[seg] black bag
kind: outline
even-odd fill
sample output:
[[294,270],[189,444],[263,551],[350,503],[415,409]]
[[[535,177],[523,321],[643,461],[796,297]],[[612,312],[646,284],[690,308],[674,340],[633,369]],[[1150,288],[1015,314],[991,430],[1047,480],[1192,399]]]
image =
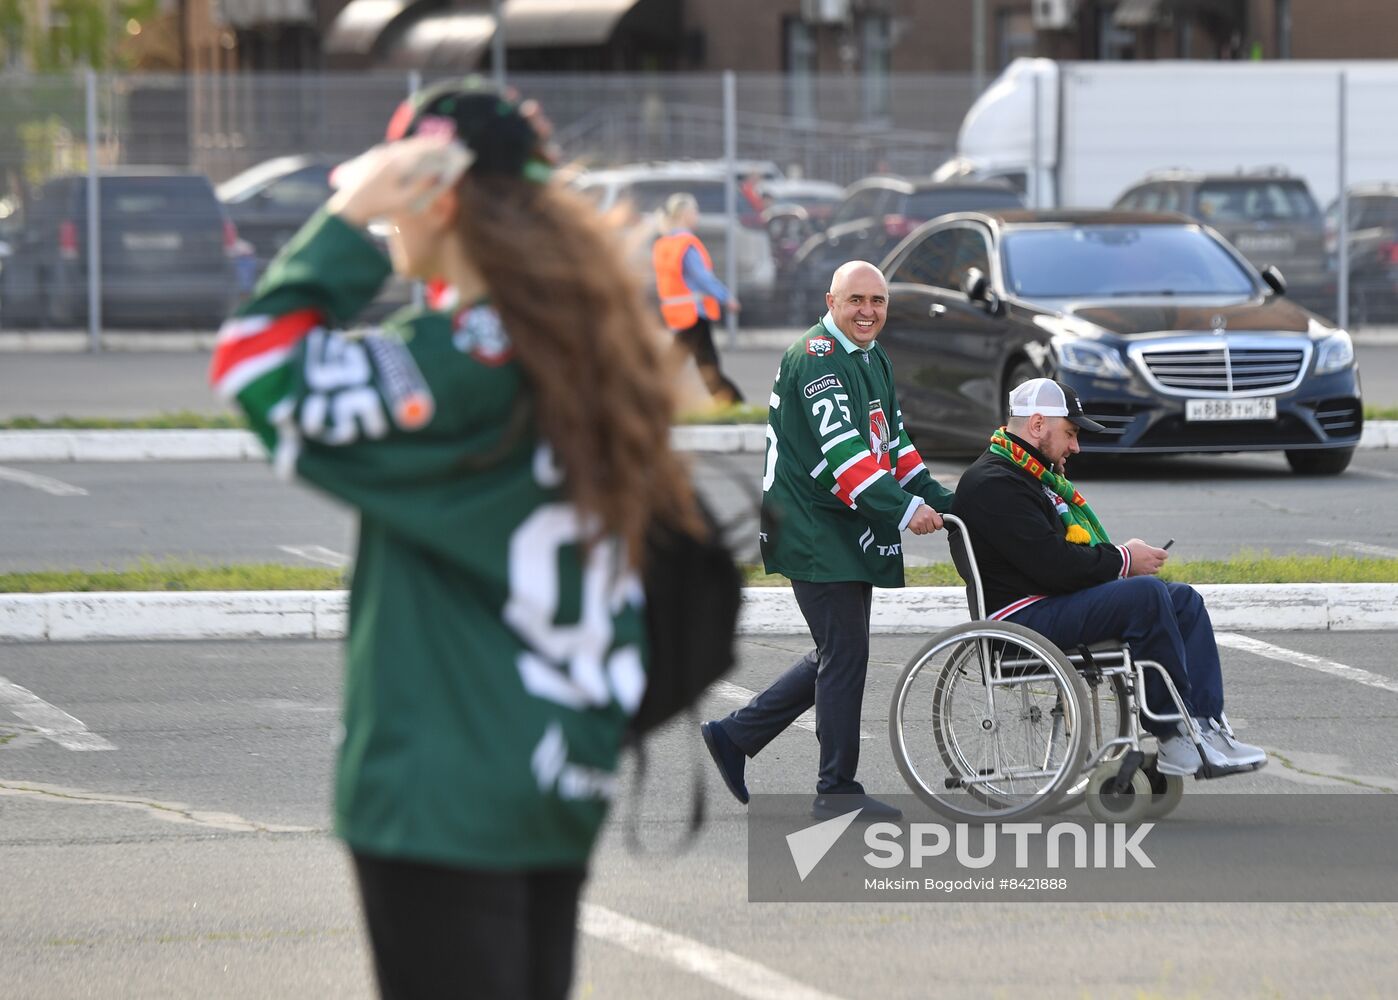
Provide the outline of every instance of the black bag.
[[625,837],[633,854],[650,854],[640,842],[640,800],[644,794],[648,768],[644,740],[648,733],[686,709],[690,716],[692,781],[691,810],[686,832],[667,852],[674,857],[696,841],[705,819],[704,751],[698,741],[698,720],[693,707],[706,689],[735,666],[735,638],[743,580],[721,527],[708,508],[699,500],[705,531],[700,538],[654,523],[646,538],[646,562],[643,576],[649,649],[646,692],[629,728],[626,740],[636,752],[636,776]]
[[630,726],[632,738],[645,735],[697,701],[706,688],[731,670],[735,663],[734,641],[742,595],[742,577],[717,522],[701,501],[700,510],[706,530],[702,538],[655,523],[647,535],[644,580],[649,656],[646,691]]

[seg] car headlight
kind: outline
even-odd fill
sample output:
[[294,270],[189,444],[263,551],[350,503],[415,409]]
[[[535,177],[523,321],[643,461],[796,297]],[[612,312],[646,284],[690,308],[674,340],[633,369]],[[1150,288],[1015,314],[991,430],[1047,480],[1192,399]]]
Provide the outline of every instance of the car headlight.
[[1119,354],[1114,348],[1089,340],[1060,338],[1052,341],[1060,369],[1077,373],[1107,378],[1129,378],[1129,373]]
[[1353,364],[1355,356],[1351,337],[1345,330],[1339,330],[1320,343],[1316,366],[1316,374],[1323,374],[1341,370]]

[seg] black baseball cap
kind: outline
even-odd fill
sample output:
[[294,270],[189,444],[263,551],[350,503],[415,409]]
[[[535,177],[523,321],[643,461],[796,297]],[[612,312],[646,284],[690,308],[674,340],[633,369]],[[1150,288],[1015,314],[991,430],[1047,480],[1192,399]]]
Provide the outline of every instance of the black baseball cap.
[[1011,416],[1030,416],[1036,414],[1064,417],[1082,429],[1091,432],[1101,432],[1105,430],[1104,426],[1086,416],[1080,398],[1072,387],[1056,380],[1042,377],[1028,380],[1013,389],[1009,395],[1010,412]]
[[[519,101],[513,89],[503,92],[476,76],[442,82],[411,95],[399,105],[389,120],[385,138],[389,143],[417,135],[440,135],[460,145],[467,153],[468,170],[473,173],[517,177],[544,184],[550,177],[555,159],[553,148],[546,139],[546,123],[535,100]],[[340,187],[348,182],[362,158],[357,158],[335,168],[330,177],[331,187]]]

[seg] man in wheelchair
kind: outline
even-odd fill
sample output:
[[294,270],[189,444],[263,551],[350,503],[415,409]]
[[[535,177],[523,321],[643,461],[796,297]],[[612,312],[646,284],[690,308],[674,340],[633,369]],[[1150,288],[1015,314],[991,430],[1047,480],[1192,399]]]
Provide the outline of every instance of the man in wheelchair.
[[[1100,431],[1103,427],[1087,417],[1073,388],[1045,377],[1022,383],[1010,393],[1010,421],[992,435],[989,447],[959,480],[952,512],[967,523],[984,591],[984,607],[989,618],[1023,624],[1065,650],[1113,639],[1129,643],[1135,658],[1156,661],[1165,668],[1203,736],[1200,746],[1211,767],[1229,773],[1264,765],[1266,752],[1235,739],[1224,715],[1220,658],[1203,598],[1190,586],[1162,581],[1156,576],[1169,553],[1136,538],[1114,545],[1086,501],[1063,474],[1067,458],[1079,452],[1078,430]],[[1194,775],[1204,764],[1183,724],[1157,721],[1143,714],[1142,726],[1159,740],[1157,769],[1163,774]],[[1146,705],[1158,715],[1178,714],[1163,679],[1151,670],[1146,679]],[[952,553],[963,579],[971,580],[961,541],[953,531]]]

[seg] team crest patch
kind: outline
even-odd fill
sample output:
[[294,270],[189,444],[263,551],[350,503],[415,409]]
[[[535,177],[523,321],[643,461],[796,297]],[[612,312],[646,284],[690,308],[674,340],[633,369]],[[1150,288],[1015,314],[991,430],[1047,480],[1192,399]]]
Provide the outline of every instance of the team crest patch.
[[821,336],[815,336],[806,340],[806,353],[818,357],[823,357],[833,353],[835,346],[833,339]]
[[453,344],[460,352],[469,354],[484,365],[497,366],[506,363],[512,356],[512,344],[496,311],[488,306],[476,306],[465,313],[460,319],[453,335]]
[[837,376],[829,374],[809,382],[803,389],[803,394],[808,400],[816,395],[827,390],[842,388],[842,385]]
[[869,431],[869,441],[870,449],[879,465],[886,470],[892,470],[891,450],[893,442],[891,427],[879,399],[870,402]]

